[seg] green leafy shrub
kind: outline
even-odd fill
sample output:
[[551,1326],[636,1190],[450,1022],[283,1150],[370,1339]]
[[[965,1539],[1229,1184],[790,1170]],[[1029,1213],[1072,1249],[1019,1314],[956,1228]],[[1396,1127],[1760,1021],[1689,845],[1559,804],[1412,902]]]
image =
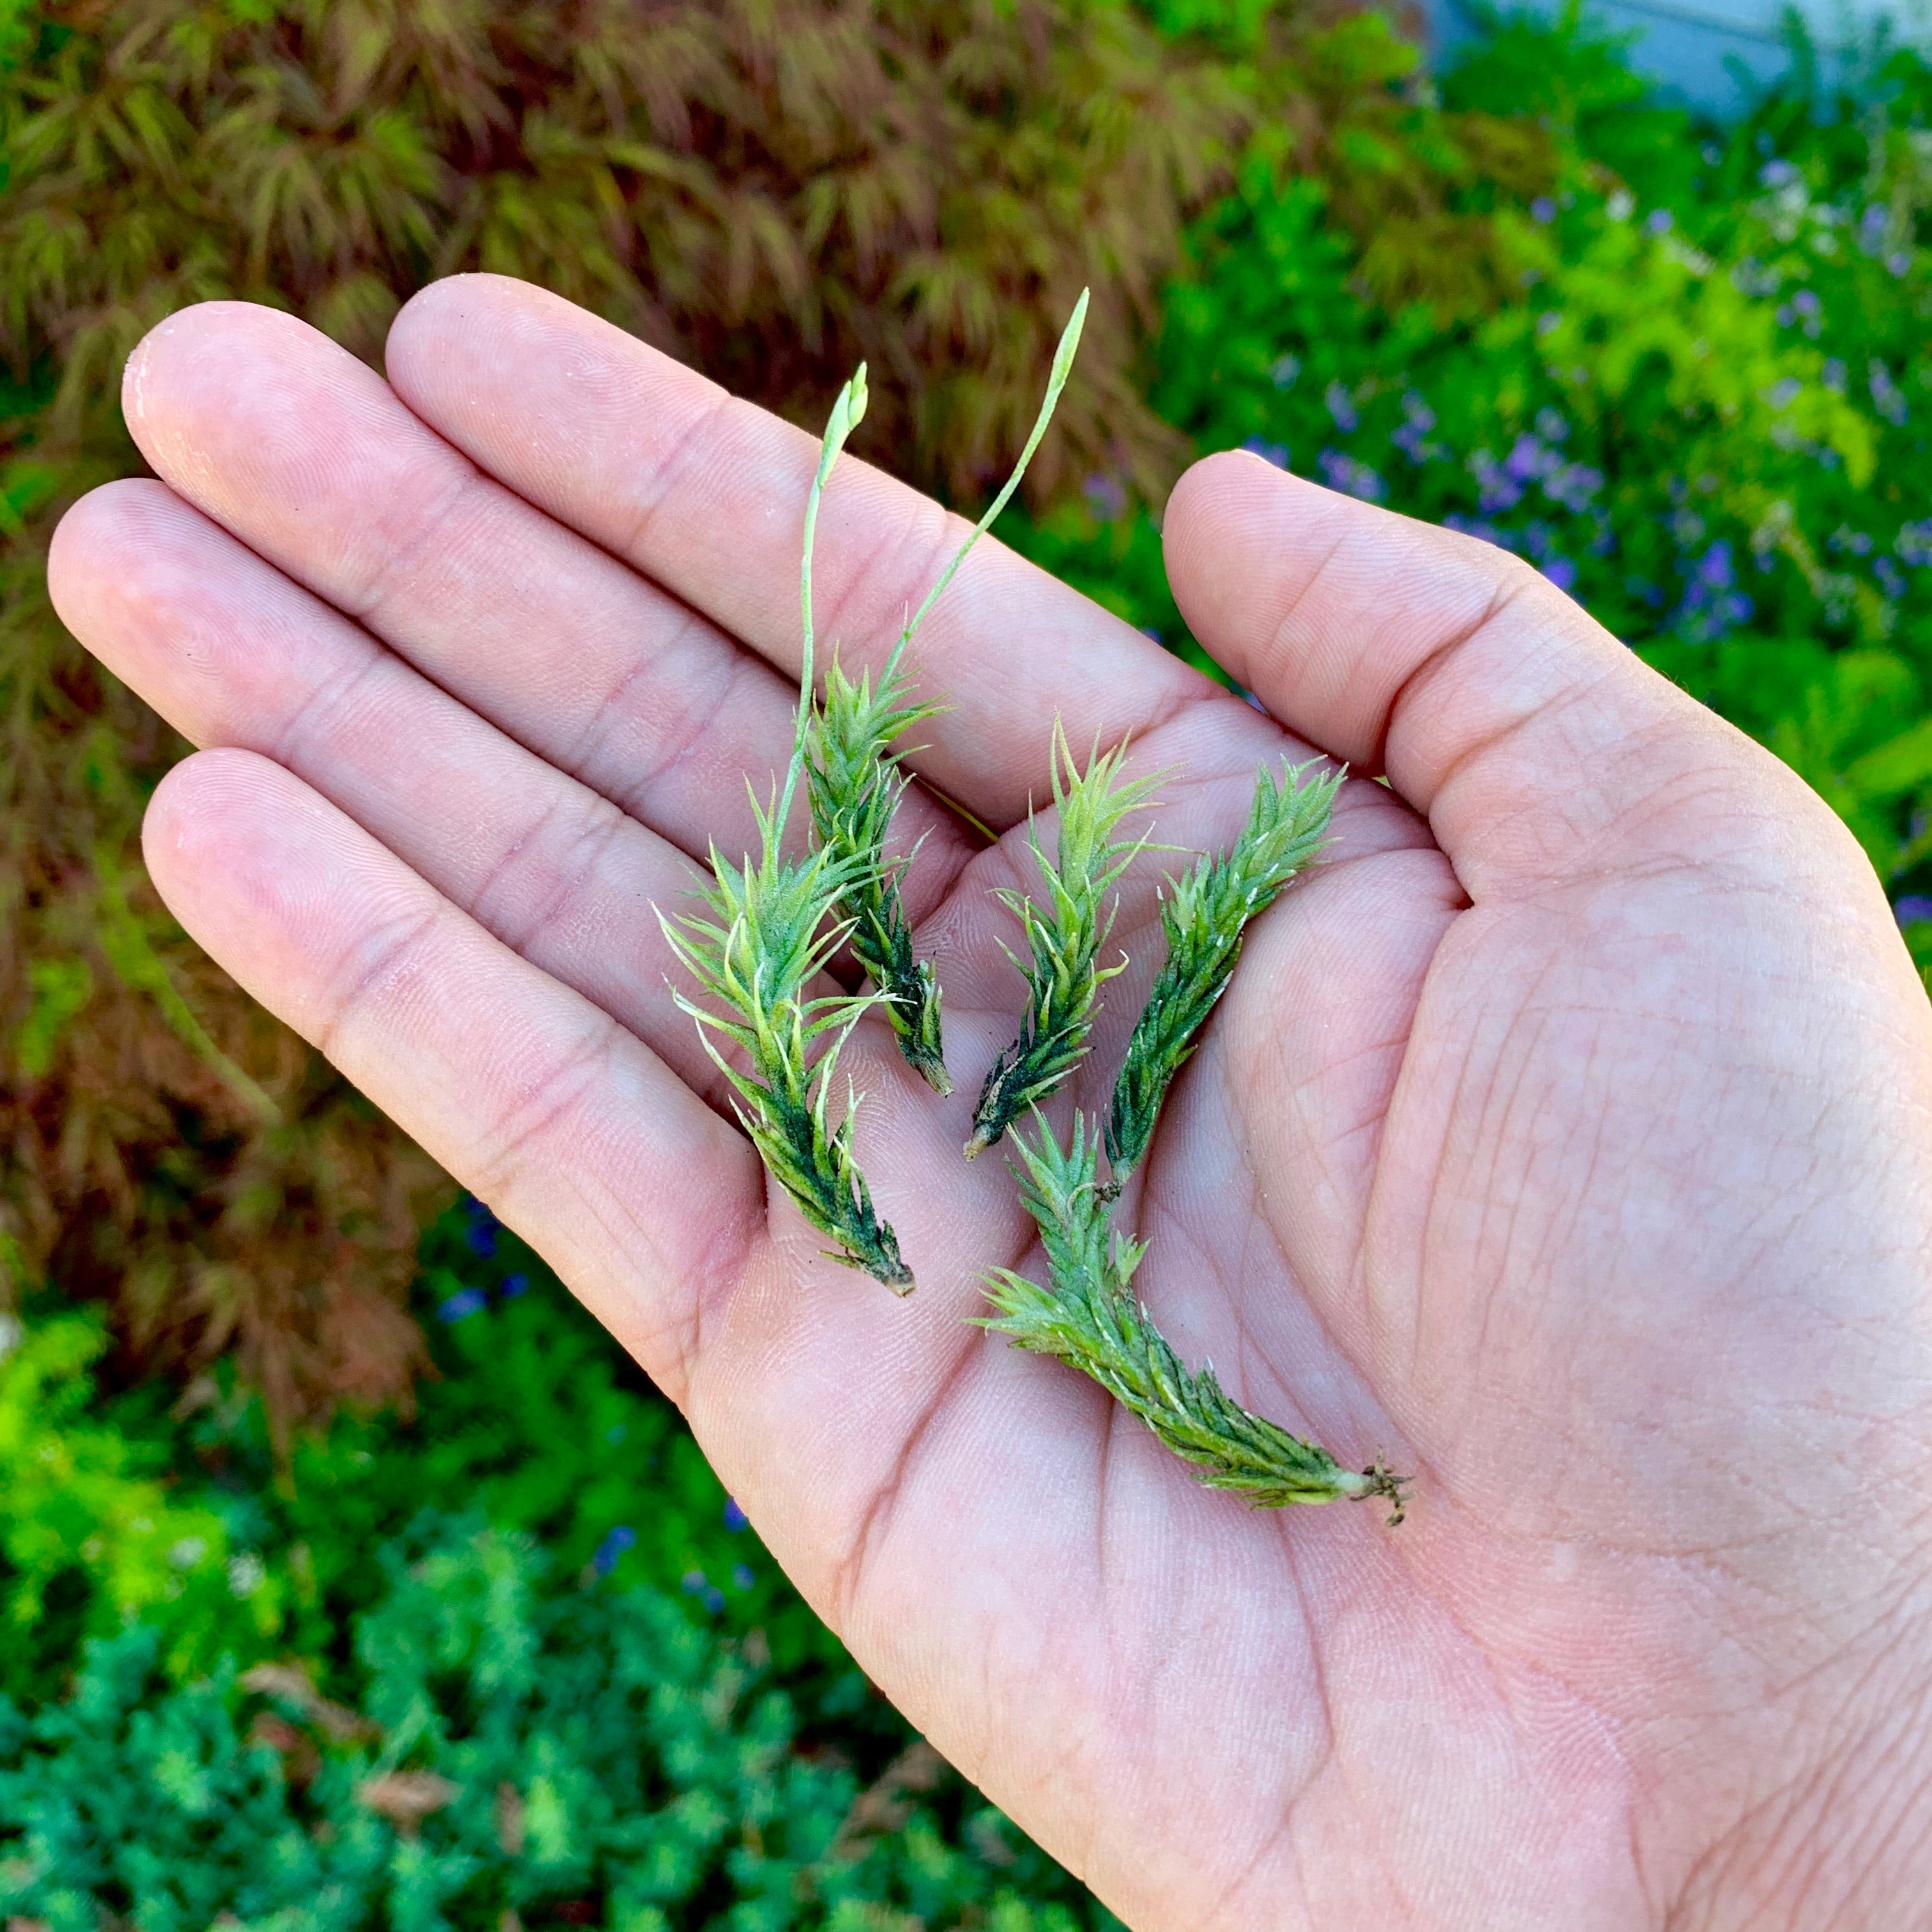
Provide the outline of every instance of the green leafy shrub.
[[155,1608],[166,1613],[165,1662],[176,1675],[211,1660],[221,1641],[272,1636],[280,1622],[272,1592],[263,1591],[244,1612],[226,1566],[226,1540],[218,1514],[170,1494],[166,1441],[130,1436],[92,1413],[90,1367],[106,1346],[100,1320],[93,1311],[66,1311],[32,1323],[0,1315],[0,1692],[26,1696],[58,1679],[84,1637],[113,1632],[127,1616]]
[[[1171,292],[1152,398],[1203,449],[1243,445],[1343,490],[1472,532],[1525,556],[1668,674],[1777,750],[1842,812],[1910,916],[1923,908],[1932,815],[1932,68],[1901,54],[1839,97],[1777,98],[1726,134],[1649,105],[1608,48],[1578,31],[1516,22],[1444,83],[1450,102],[1540,116],[1563,134],[1562,171],[1549,191],[1493,213],[1498,242],[1522,286],[1516,301],[1444,325],[1438,310],[1376,304],[1364,289],[1364,249],[1330,218],[1326,188],[1250,160],[1234,193],[1196,232],[1197,277]],[[1095,473],[1086,498],[1013,533],[1022,548],[1186,651],[1192,650],[1162,579],[1155,524],[1118,474]]]
[[892,1932],[946,1925],[1048,1932],[1114,1922],[992,1810],[970,1802],[923,1746],[904,1754],[869,1784],[829,1754],[800,1754],[796,1709],[744,1652],[696,1627],[658,1592],[560,1582],[527,1538],[470,1518],[428,1516],[371,1558],[381,1594],[356,1625],[350,1702],[325,1699],[298,1667],[220,1670],[178,1689],[157,1678],[158,1633],[143,1624],[93,1645],[70,1697],[28,1716],[0,1700],[0,1909],[63,1932],[93,1932],[109,1913],[160,1932],[224,1923],[315,1932],[378,1926],[404,1932],[559,1922],[645,1932],[700,1924],[754,1932],[807,1925]]
[[44,1302],[5,1332],[15,1338],[0,1364],[0,1614],[17,1634],[0,1664],[0,1688],[29,1702],[58,1696],[82,1636],[105,1634],[136,1612],[160,1635],[160,1667],[177,1680],[231,1652],[243,1666],[288,1652],[306,1658],[326,1682],[350,1622],[373,1604],[381,1580],[369,1557],[425,1508],[479,1511],[500,1528],[536,1538],[562,1575],[678,1591],[693,1618],[750,1637],[812,1710],[850,1714],[868,1707],[868,1693],[840,1646],[790,1588],[670,1406],[535,1255],[466,1196],[426,1233],[416,1301],[428,1331],[428,1374],[410,1412],[344,1412],[279,1450],[261,1396],[226,1362],[196,1378],[177,1399],[154,1384],[102,1400],[86,1372],[106,1345],[99,1313]]

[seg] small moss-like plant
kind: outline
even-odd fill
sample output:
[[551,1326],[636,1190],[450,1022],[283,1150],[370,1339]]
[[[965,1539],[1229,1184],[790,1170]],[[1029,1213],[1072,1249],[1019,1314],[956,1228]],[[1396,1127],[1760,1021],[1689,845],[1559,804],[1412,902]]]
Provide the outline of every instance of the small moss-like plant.
[[[803,632],[801,693],[793,748],[780,794],[769,808],[753,797],[759,852],[736,866],[712,847],[712,882],[700,892],[704,914],[663,925],[673,949],[722,1014],[676,994],[680,1005],[697,1020],[708,1052],[735,1089],[736,1114],[769,1169],[812,1226],[838,1244],[833,1258],[863,1271],[902,1295],[915,1286],[891,1226],[879,1219],[849,1145],[859,1096],[848,1093],[844,1114],[833,1126],[828,1112],[838,1054],[854,1024],[878,998],[807,992],[847,933],[836,910],[856,878],[856,862],[823,845],[800,860],[785,857],[780,848],[803,766],[812,714],[813,656],[811,562],[818,511],[826,477],[866,406],[863,365],[836,399],[807,502],[801,582]],[[734,1065],[718,1041],[739,1047],[746,1064]]]
[[1008,478],[904,628],[874,688],[868,673],[854,683],[835,659],[828,672],[825,698],[811,717],[806,742],[808,791],[815,834],[848,875],[840,906],[854,956],[886,1001],[884,1010],[906,1059],[942,1096],[952,1090],[944,1062],[939,986],[930,962],[916,960],[898,886],[901,866],[886,860],[884,848],[890,822],[908,782],[894,744],[910,725],[937,714],[940,706],[910,701],[906,657],[909,644],[974,546],[1004,510],[1017,489],[1052,418],[1077,350],[1090,298],[1083,290],[1055,350],[1046,394],[1027,442]]
[[[1047,1286],[1006,1269],[988,1276],[991,1327],[1089,1376],[1198,1470],[1204,1481],[1269,1508],[1379,1496],[1402,1520],[1404,1486],[1378,1462],[1360,1473],[1231,1400],[1209,1365],[1190,1372],[1159,1332],[1131,1286],[1146,1245],[1111,1226],[1112,1201],[1148,1148],[1167,1090],[1231,979],[1247,924],[1320,850],[1341,776],[1261,772],[1246,828],[1226,854],[1202,857],[1171,887],[1161,909],[1168,953],[1131,1039],[1105,1132],[1110,1178],[1100,1180],[1101,1130],[1076,1113],[1070,1149],[1062,1149],[1039,1109],[1086,1054],[1102,988],[1124,964],[1102,964],[1123,872],[1148,842],[1122,832],[1161,778],[1125,776],[1125,742],[1079,765],[1057,722],[1048,754],[1058,838],[1050,861],[1032,824],[1028,838],[1045,891],[1043,905],[1022,892],[1000,895],[1022,922],[1027,954],[1006,949],[1028,982],[1021,1030],[986,1075],[964,1151],[968,1160],[999,1142],[1023,1112],[1034,1114],[1035,1137],[1016,1134],[1015,1174],[1047,1256]],[[862,364],[835,403],[806,506],[801,569],[802,667],[794,745],[782,787],[769,807],[752,796],[759,851],[734,866],[714,848],[704,913],[664,926],[711,1006],[678,996],[734,1090],[738,1115],[772,1174],[844,1261],[904,1294],[914,1282],[850,1151],[856,1094],[834,1126],[827,1111],[839,1052],[862,1015],[876,1006],[890,1019],[906,1060],[946,1094],[937,976],[915,953],[898,885],[906,860],[885,856],[890,823],[909,782],[896,741],[939,706],[912,699],[905,657],[918,627],[1018,485],[1064,387],[1085,310],[1084,295],[1060,342],[1045,403],[1011,477],[903,629],[875,684],[830,665],[823,702],[814,697],[812,564],[818,512],[830,471],[866,406]],[[875,988],[869,995],[809,992],[838,947],[847,944]],[[814,838],[807,856],[788,859],[780,848],[802,777]]]
[[1000,896],[1022,921],[1028,956],[1021,967],[1028,982],[1028,1001],[1019,1036],[996,1060],[985,1078],[964,1154],[968,1160],[998,1143],[1016,1118],[1055,1091],[1086,1053],[1101,986],[1121,969],[1120,964],[1102,965],[1100,956],[1114,923],[1114,887],[1146,839],[1118,837],[1123,820],[1148,801],[1159,775],[1129,781],[1122,775],[1126,745],[1094,757],[1082,772],[1058,724],[1051,753],[1054,796],[1059,816],[1057,862],[1048,860],[1034,827],[1028,839],[1047,896],[1044,909],[1025,895],[1005,891]]
[[930,962],[917,959],[898,888],[899,866],[886,860],[884,849],[888,826],[908,782],[898,760],[887,748],[910,725],[934,714],[936,706],[908,702],[902,640],[882,671],[875,690],[868,673],[852,682],[836,660],[828,671],[825,700],[810,727],[806,765],[808,795],[816,838],[845,878],[838,908],[853,955],[878,992],[904,1057],[941,1096],[952,1090],[944,1062],[939,984]]
[[1168,955],[1132,1036],[1112,1097],[1106,1141],[1110,1173],[1106,1194],[1115,1196],[1147,1150],[1167,1088],[1192,1051],[1196,1036],[1232,978],[1246,926],[1321,850],[1342,776],[1340,771],[1304,779],[1301,768],[1290,767],[1280,776],[1261,772],[1246,826],[1228,854],[1204,856],[1172,886],[1160,908]]
[[1403,1518],[1403,1482],[1377,1462],[1359,1474],[1341,1466],[1325,1450],[1245,1409],[1225,1394],[1210,1364],[1191,1373],[1156,1328],[1131,1286],[1146,1244],[1112,1229],[1107,1201],[1097,1175],[1100,1136],[1076,1113],[1070,1146],[1064,1149],[1036,1112],[1034,1137],[1013,1133],[1022,1198],[1038,1229],[1046,1257],[1050,1286],[1003,1268],[987,1278],[994,1314],[984,1322],[1024,1348],[1058,1358],[1089,1376],[1150,1428],[1168,1448],[1195,1466],[1204,1484],[1240,1495],[1256,1507],[1272,1508],[1378,1496],[1390,1502],[1391,1526]]

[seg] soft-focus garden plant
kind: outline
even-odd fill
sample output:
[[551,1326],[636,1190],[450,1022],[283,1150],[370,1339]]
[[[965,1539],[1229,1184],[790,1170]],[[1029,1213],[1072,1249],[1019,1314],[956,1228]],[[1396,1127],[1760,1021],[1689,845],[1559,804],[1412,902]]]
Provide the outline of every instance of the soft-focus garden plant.
[[[1487,316],[1375,302],[1364,289],[1364,248],[1332,219],[1330,190],[1249,162],[1238,190],[1196,233],[1199,274],[1171,293],[1150,394],[1205,448],[1243,445],[1340,490],[1472,532],[1522,554],[1671,676],[1776,749],[1842,813],[1887,880],[1924,964],[1932,957],[1932,68],[1903,52],[1828,80],[1814,64],[1734,129],[1706,128],[1650,102],[1616,49],[1576,27],[1556,30],[1516,20],[1443,81],[1444,101],[1462,111],[1533,114],[1556,134],[1561,166],[1545,191],[1495,207],[1495,230],[1520,292]],[[1166,589],[1154,523],[1119,476],[1098,471],[1078,503],[1010,532],[1021,548],[1184,651],[1194,650]]]
[[[923,1747],[787,1585],[670,1408],[536,1257],[474,1201],[443,1215],[426,1240],[419,1289],[436,1368],[415,1421],[340,1414],[278,1469],[260,1402],[224,1363],[170,1412],[150,1388],[88,1402],[78,1384],[101,1338],[99,1317],[48,1306],[14,1328],[0,1378],[0,1434],[47,1474],[0,1492],[0,1610],[28,1634],[0,1649],[1,1910],[92,1927],[104,1906],[170,1924],[295,1901],[306,1924],[497,1924],[508,1895],[598,1908],[590,1923],[659,1924],[618,1910],[639,1846],[682,1847],[658,1880],[726,1894],[746,1925],[808,1924],[841,1898],[1052,1932],[1114,1922]],[[764,1820],[806,1835],[765,1841],[769,1863],[741,1865],[716,1831],[720,1804],[730,1832]],[[50,1588],[14,1563],[22,1522],[65,1550]],[[764,1906],[754,1873],[804,1889]],[[19,1608],[33,1591],[58,1600],[29,1628]],[[418,1521],[427,1497],[470,1512]],[[504,1698],[472,1756],[475,1714]],[[681,1891],[658,1905],[678,1923]],[[824,1851],[808,1877],[796,1855]],[[733,1764],[751,1781],[716,1781]]]
[[800,1712],[747,1650],[692,1624],[660,1591],[564,1581],[526,1536],[450,1514],[427,1514],[365,1561],[377,1582],[332,1697],[298,1661],[236,1668],[172,1688],[158,1670],[157,1630],[140,1622],[91,1645],[71,1696],[27,1713],[0,1696],[0,1911],[67,1932],[113,1913],[147,1926],[295,1925],[329,1932],[564,1922],[650,1932],[700,1921],[758,1932],[810,1926],[992,1924],[1004,1932],[1066,1932],[1117,1924],[992,1809],[968,1798],[929,1750],[911,1745],[868,1779],[830,1754],[799,1752]]

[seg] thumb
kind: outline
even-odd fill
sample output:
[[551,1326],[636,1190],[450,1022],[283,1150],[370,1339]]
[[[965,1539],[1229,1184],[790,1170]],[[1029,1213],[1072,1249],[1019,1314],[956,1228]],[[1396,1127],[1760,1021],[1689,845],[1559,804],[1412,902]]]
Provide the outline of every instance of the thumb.
[[1362,771],[1379,775],[1425,817],[1473,901],[1532,897],[1583,879],[1734,860],[1748,873],[1772,869],[1788,890],[1793,856],[1774,827],[1794,821],[1813,862],[1861,874],[1876,912],[1883,896],[1862,853],[1829,809],[1780,763],[1657,674],[1527,564],[1492,545],[1382,510],[1286,474],[1249,453],[1234,451],[1198,462],[1177,485],[1164,522],[1166,565],[1180,610],[1203,646],[1291,730]]

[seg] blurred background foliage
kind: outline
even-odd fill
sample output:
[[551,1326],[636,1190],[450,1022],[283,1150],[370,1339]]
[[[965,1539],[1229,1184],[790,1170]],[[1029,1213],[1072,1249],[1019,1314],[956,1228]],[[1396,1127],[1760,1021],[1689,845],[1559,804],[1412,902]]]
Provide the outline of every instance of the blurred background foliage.
[[1656,100],[1587,24],[1494,20],[1450,74],[1426,76],[1399,20],[1323,0],[297,0],[0,2],[0,1911],[33,1926],[479,1927],[580,1924],[1060,1932],[1112,1922],[914,1738],[774,1569],[674,1413],[534,1257],[187,943],[146,884],[136,837],[145,797],[184,746],[61,631],[44,593],[47,534],[82,490],[140,467],[118,410],[118,368],[142,330],[183,302],[228,295],[289,307],[378,365],[388,318],[427,279],[478,266],[538,280],[808,424],[862,355],[874,375],[863,454],[974,508],[1030,421],[1058,326],[1083,282],[1095,298],[1080,368],[1008,540],[1198,662],[1160,572],[1159,507],[1191,456],[1230,445],[1519,551],[1672,676],[1790,760],[1847,819],[1888,886],[1922,965],[1932,945],[1932,68],[1880,39],[1829,73],[1812,58],[1736,125],[1702,125]]

